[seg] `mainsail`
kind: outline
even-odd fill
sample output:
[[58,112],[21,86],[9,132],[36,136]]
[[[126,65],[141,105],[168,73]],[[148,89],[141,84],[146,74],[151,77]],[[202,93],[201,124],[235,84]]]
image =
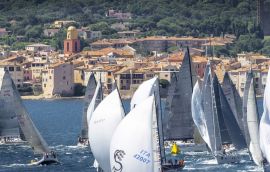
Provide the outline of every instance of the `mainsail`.
[[[231,109],[227,100],[222,89],[220,84],[218,84],[219,90],[219,95],[221,106],[221,110],[224,121],[227,129],[228,129],[228,133],[235,148],[239,150],[247,147],[246,144],[245,139],[241,130]],[[215,77],[214,80],[216,79],[217,81],[217,77]]]
[[248,130],[250,138],[249,149],[251,153],[253,159],[256,164],[260,166],[262,165],[263,161],[262,153],[260,148],[259,137],[259,122],[258,124],[259,118],[257,108],[255,91],[253,82],[253,78],[250,83],[250,86],[248,91],[247,110],[247,119]]
[[5,72],[2,67],[0,70],[0,83],[1,87],[0,94],[0,138],[3,137],[20,137],[21,134],[19,125],[16,114],[14,112],[13,96],[10,96],[12,91],[11,82],[7,77],[4,77],[5,73]]
[[91,101],[93,97],[97,86],[95,78],[93,73],[92,72],[88,81],[85,93],[84,100],[83,114],[82,119],[82,125],[80,137],[84,139],[87,139],[88,137],[88,129],[87,112],[88,108]]
[[224,144],[231,143],[231,139],[229,134],[228,129],[226,126],[224,119],[223,113],[222,112],[222,108],[223,108],[221,103],[219,87],[219,83],[217,78],[216,75],[214,75],[212,85],[213,83],[213,88],[214,94],[216,113],[219,125],[220,133],[223,145]]
[[268,163],[270,163],[270,95],[270,70],[268,70],[268,73],[266,85],[264,93],[264,103],[263,101],[264,110],[263,114],[261,118],[259,130],[260,134],[260,146],[264,157],[267,159]]
[[125,115],[120,96],[117,89],[116,89],[110,93],[97,107],[94,111],[90,120],[89,125],[89,131],[88,133],[90,142],[90,146],[94,156],[102,169],[106,172],[110,172],[110,145],[112,136],[116,128]]
[[[40,134],[39,132],[32,121],[26,110],[26,109],[23,104],[18,91],[17,91],[16,87],[11,78],[10,74],[6,71],[3,77],[3,82],[4,80],[7,87],[8,85],[11,89],[6,92],[6,97],[8,97],[13,100],[13,109],[18,119],[19,124],[24,135],[26,139],[34,150],[35,153],[39,153],[41,154],[46,153],[50,153],[50,150],[47,144]],[[1,68],[1,73],[3,73],[5,69]]]
[[153,139],[158,142],[158,139],[154,138],[153,135],[157,131],[153,131],[155,125],[153,121],[154,114],[155,110],[155,105],[154,96],[151,96],[138,105],[133,109],[130,112],[122,121],[118,126],[113,136],[111,143],[110,151],[110,155],[111,171],[133,172],[157,172],[161,171],[161,166],[160,162],[156,161],[154,150],[156,150],[155,145],[157,144],[153,144]]
[[222,86],[223,91],[226,98],[234,115],[237,122],[243,134],[244,132],[242,120],[243,116],[242,109],[242,101],[240,96],[238,92],[235,87],[235,86],[229,76],[228,72],[225,72],[225,73]]
[[191,98],[193,86],[196,84],[197,77],[193,68],[192,62],[188,48],[185,53],[183,61],[180,70],[176,75],[176,78],[172,78],[171,86],[169,87],[168,94],[165,107],[165,112],[164,117],[166,118],[164,124],[164,134],[165,140],[174,140],[189,139],[193,138],[194,130],[193,122],[191,112]]

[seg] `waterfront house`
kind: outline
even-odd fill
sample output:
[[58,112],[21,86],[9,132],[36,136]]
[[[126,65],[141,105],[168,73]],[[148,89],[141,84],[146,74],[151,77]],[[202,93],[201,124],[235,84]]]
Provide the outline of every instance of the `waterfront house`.
[[72,96],[74,92],[74,80],[73,63],[68,63],[61,62],[54,64],[46,65],[45,68],[42,72],[42,85],[43,93],[45,97],[60,96]]

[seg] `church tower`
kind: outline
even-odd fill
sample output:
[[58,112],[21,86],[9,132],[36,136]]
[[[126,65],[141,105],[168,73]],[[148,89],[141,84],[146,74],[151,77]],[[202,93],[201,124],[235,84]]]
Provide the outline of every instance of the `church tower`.
[[77,29],[73,26],[69,26],[67,32],[67,37],[65,41],[64,39],[64,53],[65,55],[69,55],[80,52],[80,40],[78,38],[78,33]]

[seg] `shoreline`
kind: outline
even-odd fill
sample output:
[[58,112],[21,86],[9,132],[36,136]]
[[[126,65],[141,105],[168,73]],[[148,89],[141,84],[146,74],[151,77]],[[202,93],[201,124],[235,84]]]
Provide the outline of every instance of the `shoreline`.
[[85,97],[83,96],[79,96],[63,97],[53,97],[47,98],[49,97],[45,97],[42,95],[35,96],[33,95],[29,95],[27,96],[21,96],[22,100],[50,100],[65,99],[82,99]]

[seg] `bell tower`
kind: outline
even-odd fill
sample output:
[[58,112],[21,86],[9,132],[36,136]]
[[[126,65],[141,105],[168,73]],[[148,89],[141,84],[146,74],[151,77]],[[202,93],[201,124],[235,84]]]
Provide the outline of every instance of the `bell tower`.
[[80,40],[78,38],[78,33],[77,29],[73,26],[69,26],[71,27],[68,27],[67,33],[67,37],[64,41],[64,53],[65,55],[69,55],[80,52]]

